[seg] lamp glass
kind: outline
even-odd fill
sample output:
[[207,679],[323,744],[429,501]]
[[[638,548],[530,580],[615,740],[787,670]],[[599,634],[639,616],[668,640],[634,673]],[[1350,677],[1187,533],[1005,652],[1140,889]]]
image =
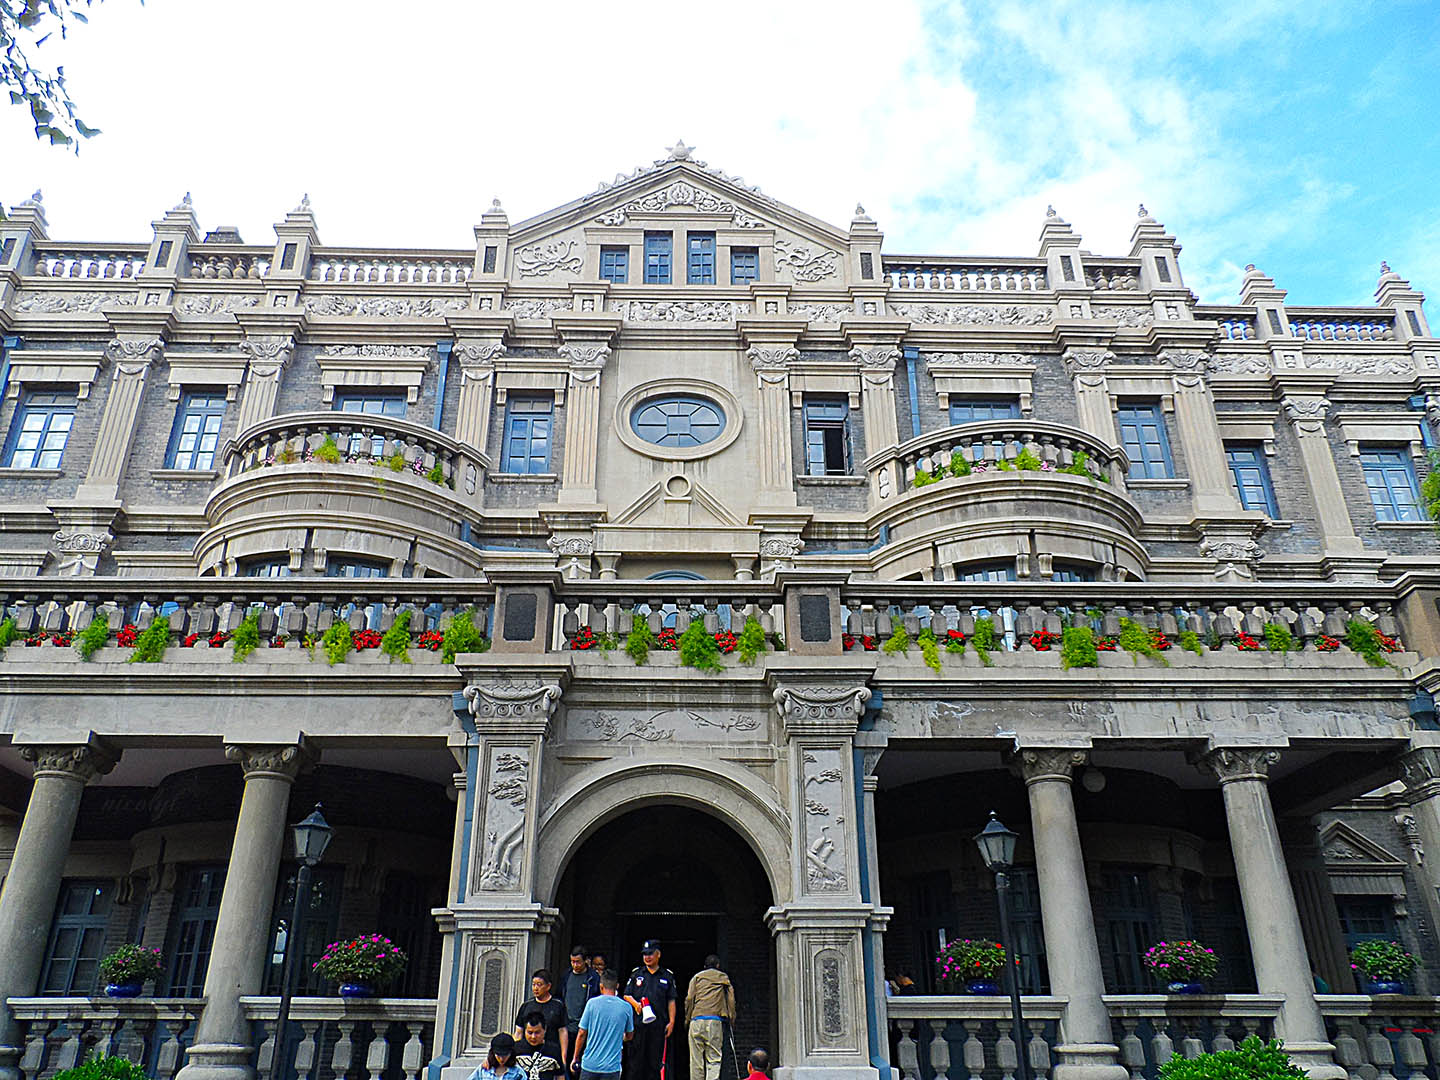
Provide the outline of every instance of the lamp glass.
[[317,804],[314,811],[302,821],[292,826],[296,855],[297,859],[308,865],[318,864],[322,858],[333,835],[333,828],[326,822]]
[[974,838],[987,868],[993,871],[1003,871],[1013,866],[1018,834],[1001,824],[992,811],[988,824]]

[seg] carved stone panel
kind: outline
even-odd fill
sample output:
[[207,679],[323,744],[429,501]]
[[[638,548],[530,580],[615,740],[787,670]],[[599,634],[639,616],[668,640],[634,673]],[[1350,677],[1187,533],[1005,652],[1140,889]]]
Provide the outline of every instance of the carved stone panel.
[[566,741],[606,743],[616,747],[633,747],[647,745],[665,746],[677,743],[725,744],[743,742],[769,741],[767,718],[758,710],[736,707],[716,706],[702,709],[680,708],[572,708],[567,711],[564,730]]
[[527,824],[530,798],[531,752],[528,747],[493,745],[488,746],[483,787],[483,814],[479,831],[479,858],[474,865],[472,892],[511,892],[521,887],[527,854]]
[[804,822],[803,834],[806,891],[813,893],[844,892],[848,887],[847,806],[844,762],[841,749],[812,747],[801,749],[801,810]]

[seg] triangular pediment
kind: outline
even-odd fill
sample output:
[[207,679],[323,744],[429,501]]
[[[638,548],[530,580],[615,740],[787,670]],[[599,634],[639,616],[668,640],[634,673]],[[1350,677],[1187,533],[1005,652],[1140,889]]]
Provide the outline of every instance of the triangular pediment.
[[611,524],[618,526],[670,527],[695,529],[720,528],[727,529],[743,527],[744,523],[723,503],[698,482],[689,479],[682,486],[666,481],[654,483],[638,498],[611,520]]
[[712,217],[717,227],[764,230],[786,233],[843,252],[848,232],[784,203],[737,178],[694,158],[689,148],[679,144],[671,151],[682,153],[616,176],[612,182],[603,182],[590,194],[518,223],[511,232],[511,243],[517,247],[552,241],[580,227],[642,225],[672,215]]
[[1404,869],[1404,861],[1379,844],[1342,822],[1334,820],[1320,832],[1320,846],[1324,862],[1332,869],[1371,870],[1371,871]]

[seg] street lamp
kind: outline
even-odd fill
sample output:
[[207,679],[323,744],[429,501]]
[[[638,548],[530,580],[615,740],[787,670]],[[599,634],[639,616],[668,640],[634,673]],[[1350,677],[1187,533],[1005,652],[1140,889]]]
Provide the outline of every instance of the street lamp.
[[1009,924],[1008,895],[1010,886],[1008,872],[1013,866],[1018,835],[1000,822],[992,810],[987,824],[974,838],[986,867],[995,874],[999,912],[1001,944],[1007,951],[1007,974],[1017,1055],[1017,1080],[1032,1080],[1023,1017],[1017,967]]
[[308,902],[314,866],[321,861],[334,832],[321,813],[321,807],[318,803],[310,815],[291,827],[298,866],[291,918],[287,927],[283,957],[281,996],[277,1017],[271,1072],[273,1080],[284,1080],[288,1051],[288,1022],[303,944],[297,940],[303,911]]

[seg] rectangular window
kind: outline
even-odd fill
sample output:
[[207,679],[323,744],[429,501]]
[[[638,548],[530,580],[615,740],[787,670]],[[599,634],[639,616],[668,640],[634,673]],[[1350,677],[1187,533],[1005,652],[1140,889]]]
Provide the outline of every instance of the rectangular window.
[[736,285],[754,282],[758,280],[758,248],[731,248],[731,283]]
[[1060,582],[1088,582],[1097,580],[1094,566],[1057,560],[1052,565],[1051,581]]
[[1422,521],[1423,517],[1419,505],[1415,472],[1408,448],[1361,445],[1360,459],[1365,480],[1376,514],[1377,521]]
[[241,564],[242,576],[251,577],[270,577],[274,578],[291,576],[291,572],[289,557],[260,558],[246,561]]
[[484,250],[484,254],[482,264],[482,272],[489,274],[494,273],[496,269],[497,255],[497,246],[491,245],[487,245]]
[[512,396],[506,402],[501,469],[502,473],[525,474],[544,474],[550,471],[550,454],[553,425],[553,399],[548,396]]
[[687,284],[715,284],[715,234],[710,232],[693,232],[688,234],[688,261]]
[[1283,332],[1282,326],[1278,310],[1272,309],[1267,309],[1266,313],[1268,317],[1269,326],[1272,333],[1279,334]]
[[166,468],[193,470],[208,470],[215,468],[215,455],[226,406],[225,393],[205,391],[185,393],[177,412],[166,457]]
[[[403,394],[352,390],[335,392],[333,407],[335,411],[391,417],[404,419],[406,415],[406,401]],[[361,455],[367,453],[364,435],[356,434],[351,436],[348,447],[341,447],[343,453]],[[372,458],[382,456],[385,439],[383,434],[374,434],[367,451]]]
[[1075,281],[1075,271],[1072,257],[1067,255],[1061,255],[1060,260],[1063,279],[1069,283]]
[[210,957],[226,872],[225,866],[189,867],[177,892],[178,902],[173,914],[168,952],[171,958],[168,995],[175,997],[202,997],[204,980]]
[[957,398],[952,396],[950,400],[950,423],[953,425],[986,420],[1017,419],[1021,416],[1018,398],[996,397]]
[[1119,406],[1117,417],[1122,444],[1130,460],[1131,466],[1129,475],[1133,478],[1167,478],[1173,476],[1173,468],[1168,440],[1161,408],[1158,403],[1132,403]]
[[34,390],[26,393],[12,421],[5,462],[6,466],[16,468],[58,469],[73,425],[77,396],[71,392]]
[[646,232],[644,239],[645,265],[644,280],[645,284],[669,284],[671,279],[672,234],[660,232]]
[[342,558],[328,558],[326,566],[326,576],[334,578],[370,579],[387,578],[391,567],[388,563],[362,559]]
[[[1417,313],[1413,310],[1407,310],[1406,315],[1412,332],[1417,335],[1423,334]],[[7,260],[0,258],[0,264]]]
[[803,409],[804,414],[807,476],[849,475],[850,470],[848,406],[844,399],[813,399],[805,402]]
[[1107,980],[1107,986],[1113,986],[1115,992],[1125,994],[1146,993],[1153,989],[1153,982],[1142,963],[1144,953],[1155,941],[1148,883],[1143,869],[1119,869],[1101,871],[1101,905],[1107,933],[1101,949],[1107,945],[1115,973],[1114,983]]
[[600,278],[616,284],[625,284],[628,280],[628,247],[622,246],[602,246],[600,257]]
[[280,270],[286,270],[293,269],[297,252],[297,245],[294,243],[286,243],[282,250]]
[[860,262],[861,276],[863,280],[873,280],[874,276],[873,255],[871,252],[862,252],[860,255]]
[[1015,867],[1009,873],[1011,888],[1011,927],[1015,940],[1015,951],[1019,969],[1022,992],[1030,994],[1044,994],[1049,992],[1048,973],[1046,964],[1037,873],[1033,867]]
[[[296,965],[299,974],[297,994],[313,995],[325,987],[332,996],[336,990],[312,966],[324,953],[327,944],[336,940],[345,871],[341,867],[321,866],[314,871],[308,905],[303,910],[296,938],[299,948]],[[271,948],[265,975],[264,994],[275,995],[280,992],[285,945],[291,929],[289,925],[295,900],[296,870],[293,864],[283,868],[273,910]]]
[[1341,895],[1334,897],[1347,950],[1367,940],[1395,940],[1398,935],[1393,909],[1395,903],[1389,896]]
[[954,569],[954,580],[966,582],[1009,582],[1017,580],[1015,563],[1012,559],[1002,561],[976,562],[956,565]]
[[156,262],[156,267],[165,267],[169,262],[171,253],[173,246],[173,241],[165,240],[160,243],[157,253]]
[[1237,496],[1245,509],[1263,511],[1273,518],[1279,517],[1276,500],[1263,448],[1260,444],[1226,442],[1225,447],[1226,456]]
[[1167,259],[1163,256],[1156,255],[1155,262],[1158,280],[1162,283],[1170,283],[1172,279]]
[[48,949],[40,983],[40,993],[44,995],[87,996],[96,992],[98,981],[98,965],[104,951],[104,942],[114,897],[114,882],[106,880],[66,880],[62,885],[52,925]]

